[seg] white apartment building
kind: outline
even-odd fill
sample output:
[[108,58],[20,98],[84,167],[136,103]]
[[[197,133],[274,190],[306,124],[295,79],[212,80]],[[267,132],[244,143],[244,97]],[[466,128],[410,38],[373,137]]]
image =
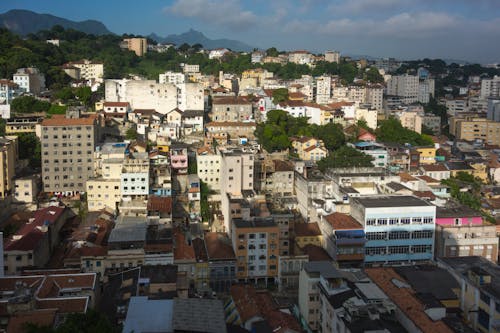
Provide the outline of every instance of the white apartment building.
[[183,73],[168,71],[167,72],[159,74],[159,83],[162,84],[168,83],[176,85],[179,84],[185,83],[186,79],[186,75]]
[[378,118],[378,112],[376,109],[372,109],[362,106],[356,106],[355,111],[355,117],[356,121],[362,120],[366,121],[367,124],[369,128],[375,129],[377,128]]
[[483,79],[481,81],[481,90],[480,94],[481,98],[485,99],[489,97],[499,97],[500,95],[500,76],[495,75],[493,78]]
[[313,56],[312,54],[305,50],[297,50],[299,51],[294,51],[289,53],[288,56],[288,61],[297,64],[308,64],[312,62]]
[[459,99],[447,99],[445,102],[446,107],[448,116],[449,115],[454,116],[458,113],[467,112],[468,110],[467,99],[461,98]]
[[326,75],[325,76],[321,76],[316,78],[316,103],[321,104],[326,104],[330,102],[331,96],[331,77]]
[[147,153],[135,153],[125,158],[123,165],[123,170],[120,176],[120,188],[122,197],[127,196],[147,196],[149,193],[149,175],[150,167],[149,158]]
[[199,65],[197,64],[183,64],[182,66],[181,64],[184,73],[199,73]]
[[158,83],[153,80],[132,80],[122,79],[120,80],[105,80],[105,100],[108,102],[129,102],[132,109],[153,109],[162,114],[164,114],[178,107],[181,111],[187,110],[204,110],[204,97],[203,86],[198,83],[183,83],[176,85],[169,83]]
[[403,127],[407,128],[420,134],[422,131],[422,125],[423,119],[422,114],[416,111],[403,110],[403,111],[398,112],[396,115],[400,121]]
[[427,79],[419,81],[418,92],[418,102],[426,104],[430,102],[430,97],[434,97],[435,87],[435,83],[434,79],[427,78]]
[[365,99],[364,102],[370,104],[373,109],[378,110],[382,110],[383,106],[383,93],[384,87],[381,85],[370,85],[366,87]]
[[339,63],[340,61],[340,52],[336,51],[325,51],[324,55],[326,63],[327,62],[332,62]]
[[[100,62],[96,62],[86,59],[82,60],[68,63],[63,66],[63,70],[69,75],[75,79],[94,80],[99,82],[103,82],[104,70],[104,64]],[[72,68],[79,69],[75,72],[77,73],[76,77],[72,75]]]
[[21,89],[28,93],[31,93],[37,95],[45,89],[45,78],[43,74],[36,68],[19,68],[13,76],[14,83],[18,85]]
[[393,76],[387,81],[387,95],[394,96],[399,96],[404,104],[410,104],[414,103],[418,101],[419,91],[419,78],[420,77],[406,74],[405,75]]
[[219,191],[221,187],[220,185],[221,179],[221,162],[222,158],[220,154],[216,154],[211,152],[212,151],[205,150],[197,152],[197,173],[200,179],[204,182],[213,190]]

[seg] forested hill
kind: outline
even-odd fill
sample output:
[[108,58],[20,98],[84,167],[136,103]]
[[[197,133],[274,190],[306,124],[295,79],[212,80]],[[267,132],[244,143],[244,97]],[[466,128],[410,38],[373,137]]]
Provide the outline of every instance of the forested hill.
[[61,26],[67,29],[72,29],[84,32],[88,34],[101,35],[111,33],[102,22],[94,20],[87,20],[78,22],[55,16],[48,14],[41,14],[26,10],[11,10],[0,15],[0,26],[20,35],[25,36],[29,34],[36,33],[41,30],[48,30],[57,25]]

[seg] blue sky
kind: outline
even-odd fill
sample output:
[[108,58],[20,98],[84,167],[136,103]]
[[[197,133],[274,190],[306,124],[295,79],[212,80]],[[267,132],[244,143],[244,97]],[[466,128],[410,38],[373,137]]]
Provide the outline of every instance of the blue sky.
[[13,0],[0,2],[0,13],[12,9],[27,9],[42,13],[47,13],[75,20],[95,19],[101,21],[112,31],[120,34],[125,32],[146,35],[153,32],[163,36],[173,33],[185,32],[190,28],[202,31],[210,38],[228,38],[237,39],[260,48],[275,46],[280,49],[309,49],[315,51],[333,49],[349,54],[365,55],[411,59],[427,57],[465,60],[485,63],[500,62],[500,0],[281,0],[174,0],[170,1],[150,0],[134,1],[94,0],[76,1],[56,0]]

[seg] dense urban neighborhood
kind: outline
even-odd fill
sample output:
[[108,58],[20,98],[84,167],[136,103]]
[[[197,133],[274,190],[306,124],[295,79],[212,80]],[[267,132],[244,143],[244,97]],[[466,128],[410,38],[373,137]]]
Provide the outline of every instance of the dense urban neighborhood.
[[240,53],[228,48],[209,49],[200,44],[171,44],[136,35],[90,34],[57,25],[22,37],[6,29],[0,28],[0,250],[0,332],[166,332],[393,333],[500,332],[500,269],[498,265],[500,225],[500,65],[450,63],[436,58],[405,61],[392,58],[371,59],[348,57],[327,44],[323,53],[305,50],[283,51],[273,48]]

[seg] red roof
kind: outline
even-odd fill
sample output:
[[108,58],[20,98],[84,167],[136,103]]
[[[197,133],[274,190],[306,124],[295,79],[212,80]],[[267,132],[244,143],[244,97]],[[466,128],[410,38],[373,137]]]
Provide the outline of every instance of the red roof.
[[65,126],[92,125],[96,122],[97,114],[93,114],[88,116],[79,118],[68,118],[64,115],[52,115],[52,117],[44,119],[41,126]]
[[104,107],[129,107],[130,104],[127,102],[104,102]]
[[172,214],[172,198],[170,197],[166,197],[150,196],[148,200],[148,202],[147,207],[148,211],[157,211],[170,214],[171,212]]
[[351,216],[346,214],[336,212],[331,214],[324,217],[327,222],[331,225],[334,230],[346,230],[359,229],[363,229],[362,225],[355,219]]

